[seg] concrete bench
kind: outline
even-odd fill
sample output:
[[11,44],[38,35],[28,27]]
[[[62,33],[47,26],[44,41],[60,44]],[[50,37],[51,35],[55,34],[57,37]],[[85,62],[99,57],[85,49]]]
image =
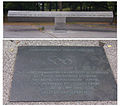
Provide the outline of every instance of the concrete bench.
[[75,12],[77,11],[71,12],[71,11],[69,12],[65,11],[63,12],[59,11],[59,12],[54,11],[48,12],[50,11],[8,11],[8,21],[15,22],[55,22],[55,29],[65,29],[66,22],[110,22],[110,24],[113,20],[113,12],[111,11],[97,11],[81,12]]

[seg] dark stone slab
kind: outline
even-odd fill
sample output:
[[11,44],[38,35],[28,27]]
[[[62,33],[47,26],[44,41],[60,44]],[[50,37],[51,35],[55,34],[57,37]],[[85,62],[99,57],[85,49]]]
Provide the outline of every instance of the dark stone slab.
[[[8,22],[54,22],[55,18],[53,17],[8,17]],[[107,18],[106,16],[106,18],[94,17],[88,17],[90,18],[84,17],[66,17],[66,22],[112,22],[112,19],[111,18]]]
[[79,17],[81,18],[77,17],[67,17],[66,20],[66,22],[112,22],[112,18],[106,17]]
[[117,100],[117,86],[114,78],[108,61],[103,48],[101,47],[49,47],[43,46],[45,47],[33,47],[29,46],[31,47],[19,47],[16,59],[15,67],[10,95],[10,101],[42,101],[75,101],[104,101],[108,100],[113,101]]
[[8,22],[54,22],[54,17],[8,17]]

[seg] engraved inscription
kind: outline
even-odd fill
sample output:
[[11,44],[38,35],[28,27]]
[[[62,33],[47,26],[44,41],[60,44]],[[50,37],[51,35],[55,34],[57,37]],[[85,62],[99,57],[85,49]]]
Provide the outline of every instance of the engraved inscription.
[[60,64],[65,64],[63,65],[70,64],[68,65],[72,64],[72,60],[69,58],[60,58],[56,56],[52,57],[49,57],[48,60],[54,64],[57,64],[55,65]]
[[[33,84],[34,86],[39,85],[40,89],[41,89],[41,93],[46,94],[58,94],[56,93],[62,94],[60,93],[65,94],[77,94],[75,93],[80,94],[87,94],[90,90],[92,94],[93,90],[94,92],[94,87],[99,86],[100,82],[98,78],[97,79],[97,75],[103,74],[101,75],[108,74],[107,72],[97,72],[95,73],[91,71],[92,72],[85,72],[79,71],[73,72],[69,71],[59,72],[58,71],[54,72],[50,71],[52,72],[46,71],[48,72],[43,72],[37,71],[39,72],[30,73],[28,74],[32,74],[33,77],[32,78]],[[49,87],[49,90],[46,88]],[[60,91],[65,90],[62,92]],[[73,83],[70,82],[75,82]]]

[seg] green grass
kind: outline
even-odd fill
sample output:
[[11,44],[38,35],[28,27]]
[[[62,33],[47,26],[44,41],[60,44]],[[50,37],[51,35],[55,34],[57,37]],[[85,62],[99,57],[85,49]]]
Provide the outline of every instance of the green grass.
[[45,30],[44,25],[43,27],[39,27],[38,30],[43,31]]

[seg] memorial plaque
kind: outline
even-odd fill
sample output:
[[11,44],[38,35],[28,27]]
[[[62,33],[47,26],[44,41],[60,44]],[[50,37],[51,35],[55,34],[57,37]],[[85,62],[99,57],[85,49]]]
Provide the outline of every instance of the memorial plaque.
[[20,46],[22,47],[18,47],[18,52],[16,57],[16,61],[15,65],[13,78],[12,85],[10,93],[10,101],[21,101],[19,102],[28,101],[39,101],[43,102],[44,101],[48,102],[61,101],[116,101],[117,99],[117,86],[111,69],[105,53],[103,47],[78,47],[74,46],[68,47],[60,46],[35,46]]

